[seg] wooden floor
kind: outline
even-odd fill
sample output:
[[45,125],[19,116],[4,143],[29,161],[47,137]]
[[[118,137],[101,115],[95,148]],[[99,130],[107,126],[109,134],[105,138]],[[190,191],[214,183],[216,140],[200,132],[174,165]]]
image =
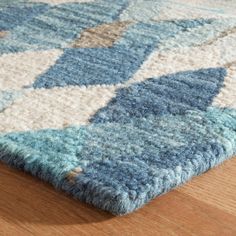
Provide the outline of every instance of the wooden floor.
[[189,183],[154,200],[141,209],[132,214],[121,217],[116,217],[75,200],[62,193],[56,191],[48,184],[46,184],[27,174],[11,169],[0,163],[0,236],[38,235],[42,236],[47,235],[133,235],[205,235],[218,235],[223,236],[236,235],[236,157],[226,162],[222,165],[194,179]]

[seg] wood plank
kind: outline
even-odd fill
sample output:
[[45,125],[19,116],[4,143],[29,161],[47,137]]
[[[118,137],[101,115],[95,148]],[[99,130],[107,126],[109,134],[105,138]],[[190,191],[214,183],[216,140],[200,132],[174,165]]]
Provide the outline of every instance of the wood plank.
[[108,213],[99,210],[71,198],[60,192],[55,191],[53,187],[29,175],[0,164],[0,235],[71,235],[208,235],[236,235],[236,225],[235,202],[236,190],[235,186],[236,178],[236,157],[234,159],[227,161],[221,166],[214,169],[194,179],[188,184],[155,199],[139,210],[131,214],[120,217],[115,217]]
[[208,172],[194,179],[180,188],[180,191],[204,202],[208,204],[230,213],[236,216],[236,157],[230,161],[227,161],[218,167],[211,170],[211,172]]

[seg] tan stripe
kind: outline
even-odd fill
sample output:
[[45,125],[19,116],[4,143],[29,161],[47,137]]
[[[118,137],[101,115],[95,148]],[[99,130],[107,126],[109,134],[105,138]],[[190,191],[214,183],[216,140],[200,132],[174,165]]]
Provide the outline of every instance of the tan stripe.
[[81,37],[76,40],[75,41],[72,46],[76,48],[80,47],[82,48],[86,48],[107,47],[111,47],[115,41],[119,39],[122,33],[127,27],[130,23],[131,22],[126,21],[124,22],[116,22],[108,24],[103,24],[97,27],[88,29],[84,31],[81,35]]
[[218,36],[203,43],[201,46],[208,45],[213,45],[216,41],[224,38],[229,36],[231,34],[236,34],[236,27],[234,27],[229,29],[228,29],[220,33],[219,34]]
[[75,179],[77,175],[78,177],[78,173],[79,174],[83,171],[81,167],[76,167],[76,168],[69,172],[66,177],[67,180],[72,183],[75,183]]
[[0,31],[0,38],[3,38],[7,36],[8,32],[6,31]]

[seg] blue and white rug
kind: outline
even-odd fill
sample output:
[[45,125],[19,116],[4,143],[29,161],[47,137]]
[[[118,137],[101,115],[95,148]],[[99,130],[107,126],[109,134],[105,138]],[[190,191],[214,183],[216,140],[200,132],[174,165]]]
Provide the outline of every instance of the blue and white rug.
[[53,184],[56,188],[63,190],[77,198],[114,214],[125,214],[133,211],[157,196],[189,180],[194,176],[204,172],[236,154],[236,2],[232,0],[227,1],[217,0],[162,0],[156,1],[134,0],[0,0],[0,160],[34,175]]

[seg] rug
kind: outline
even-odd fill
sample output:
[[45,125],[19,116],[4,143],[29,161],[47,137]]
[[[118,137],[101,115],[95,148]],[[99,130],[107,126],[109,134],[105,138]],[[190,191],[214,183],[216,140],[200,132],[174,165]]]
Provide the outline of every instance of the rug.
[[76,198],[117,215],[125,214],[136,210],[155,197],[168,191],[213,167],[236,154],[236,2],[232,0],[227,1],[215,0],[162,0],[156,1],[132,0],[0,0],[0,160],[48,182]]

